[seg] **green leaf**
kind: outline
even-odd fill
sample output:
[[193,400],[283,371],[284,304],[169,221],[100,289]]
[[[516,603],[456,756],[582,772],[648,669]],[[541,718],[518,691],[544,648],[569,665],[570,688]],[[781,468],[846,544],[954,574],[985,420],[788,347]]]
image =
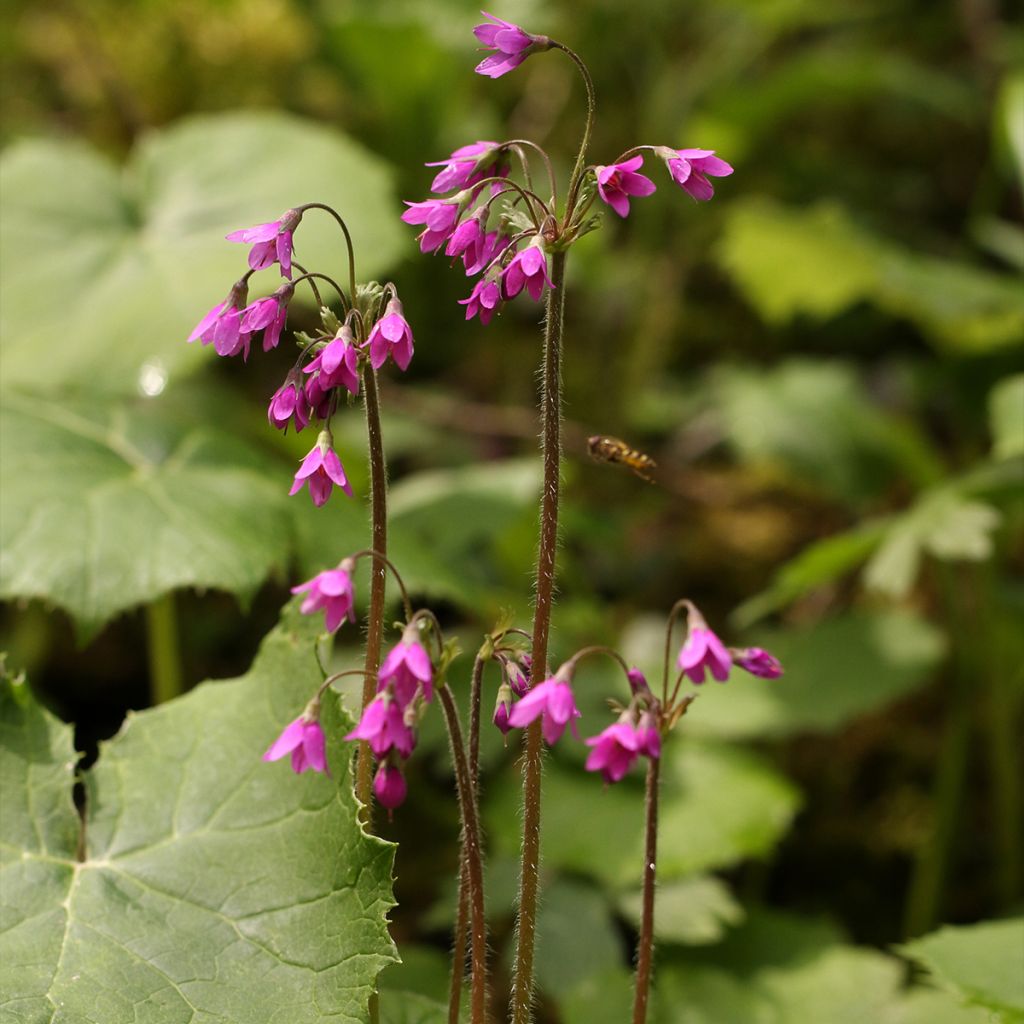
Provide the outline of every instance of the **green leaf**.
[[448,1024],[448,1011],[447,1004],[413,992],[384,990],[381,994],[379,1002],[379,1011],[381,1024]]
[[894,417],[887,416],[869,402],[852,366],[792,359],[771,370],[730,367],[715,373],[716,407],[726,435],[741,458],[753,462],[777,463],[812,485],[854,501],[882,493],[897,473],[923,486],[941,479],[944,470],[916,429]]
[[[223,240],[229,231],[276,219],[287,209],[313,200],[331,204],[349,221],[361,279],[387,270],[405,245],[389,170],[362,147],[334,131],[284,114],[255,112],[199,116],[144,137],[122,169],[80,143],[34,140],[12,145],[0,163],[0,285],[4,294],[0,324],[4,336],[1,377],[5,388],[88,393],[135,392],[146,373],[175,376],[215,356],[184,340],[205,312],[225,297],[231,285],[246,269],[246,247]],[[296,235],[296,257],[305,265],[347,281],[345,246],[337,227],[323,211],[307,211]],[[276,267],[253,278],[251,297],[274,290],[280,277]]]
[[[729,927],[741,923],[745,913],[727,885],[717,878],[709,875],[697,875],[658,886],[655,920],[655,936],[657,940],[688,945],[702,945],[718,942]],[[619,908],[630,922],[639,927],[642,904],[642,890],[637,889],[625,894],[619,899]]]
[[901,952],[924,965],[943,987],[951,990],[967,1001],[990,1009],[1004,1016],[1006,1024],[1024,1020],[1024,972],[1020,969],[1024,960],[1024,918],[1017,918],[958,927],[949,926],[899,947]]
[[746,628],[768,615],[783,608],[813,590],[838,580],[868,558],[885,535],[887,520],[869,520],[847,531],[810,544],[780,569],[772,583],[767,589],[744,602],[732,612],[731,621],[739,628]]
[[622,962],[622,944],[611,915],[607,899],[591,886],[562,879],[545,888],[538,916],[536,956],[536,978],[540,989],[559,999],[588,979],[614,969]]
[[996,458],[1005,459],[1024,454],[1024,374],[1016,374],[1001,381],[993,388],[989,396],[989,416],[990,428],[993,440],[993,454]]
[[883,1024],[1006,1024],[993,1019],[992,1014],[980,1007],[965,1005],[949,993],[924,989],[915,989],[902,999],[885,1018]]
[[871,235],[853,223],[839,206],[824,202],[799,211],[757,198],[731,204],[718,254],[720,261],[750,302],[769,324],[781,324],[801,315],[824,321],[860,301],[870,301],[892,316],[910,318],[924,334],[944,348],[972,353],[1019,345],[1024,333],[1024,296],[1016,279],[967,264],[921,255]]
[[[684,723],[689,732],[734,740],[836,730],[862,714],[876,711],[926,683],[947,649],[944,636],[933,625],[915,613],[896,610],[872,614],[854,613],[819,622],[811,628],[760,630],[749,639],[780,657],[786,672],[774,681],[757,678],[735,668],[727,684],[704,684]],[[625,656],[650,671],[649,678],[659,678],[664,625],[661,621],[639,620],[624,635],[622,644]]]
[[267,460],[227,435],[173,422],[154,407],[100,406],[96,409],[32,401],[9,393],[0,404],[0,548],[0,596],[39,598],[69,611],[86,636],[120,612],[181,586],[214,587],[245,596],[252,593],[274,568],[286,565],[290,536],[284,480],[278,485],[266,472]]
[[922,554],[928,552],[943,560],[984,561],[993,551],[992,533],[1001,521],[1000,513],[990,505],[967,497],[954,485],[941,486],[924,493],[909,510],[891,520],[883,540],[865,567],[863,580],[866,587],[896,598],[904,596],[915,583]]
[[263,764],[259,754],[302,708],[322,679],[314,653],[315,625],[292,609],[265,641],[250,673],[236,680],[205,684],[183,698],[128,718],[118,736],[101,746],[99,761],[86,774],[85,854],[80,861],[70,793],[74,781],[70,731],[37,706],[21,687],[0,683],[0,768],[6,794],[25,794],[21,813],[2,816],[2,891],[17,897],[0,924],[0,1015],[13,1023],[57,1019],[84,1024],[163,1024],[223,1020],[239,1024],[367,1021],[367,1003],[379,971],[396,957],[385,924],[391,897],[392,846],[361,832],[348,771],[350,748],[339,739],[351,724],[330,696],[323,704],[332,779],[313,773],[295,777],[286,763]]
[[[685,726],[667,743],[663,763],[660,816],[659,880],[666,882],[767,854],[789,826],[800,802],[796,789],[759,757],[734,747],[693,740]],[[545,864],[591,876],[616,889],[640,882],[643,868],[643,793],[638,779],[632,778],[602,791],[600,779],[553,762],[544,776],[544,805],[560,810],[545,817],[542,845]],[[495,783],[485,812],[498,853],[517,851],[519,787],[511,779]]]

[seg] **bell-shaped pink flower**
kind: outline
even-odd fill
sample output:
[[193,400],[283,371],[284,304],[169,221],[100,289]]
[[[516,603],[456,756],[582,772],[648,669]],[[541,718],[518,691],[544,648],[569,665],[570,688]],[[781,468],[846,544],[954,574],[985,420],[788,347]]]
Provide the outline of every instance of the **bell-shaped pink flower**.
[[366,706],[356,728],[345,736],[346,740],[366,740],[376,757],[382,757],[394,748],[402,757],[410,757],[415,745],[415,734],[412,728],[406,724],[403,706],[388,694],[379,694]]
[[612,783],[620,781],[638,759],[642,743],[644,739],[636,726],[627,720],[621,720],[609,726],[596,736],[587,739],[585,743],[593,748],[586,761],[585,768],[589,771],[600,771],[607,782]]
[[229,357],[242,353],[244,360],[248,358],[252,333],[244,327],[242,312],[246,308],[248,289],[246,278],[242,278],[233,285],[226,299],[212,308],[203,318],[188,337],[188,342],[199,340],[204,345],[213,344],[218,355]]
[[318,721],[310,716],[309,708],[307,711],[288,725],[263,756],[263,760],[267,762],[275,761],[290,753],[292,770],[299,773],[310,770],[329,774],[326,761],[324,732]]
[[351,574],[354,566],[352,559],[344,559],[337,568],[320,572],[311,579],[291,589],[292,594],[304,593],[307,595],[300,606],[301,613],[309,615],[324,609],[325,617],[325,627],[330,632],[334,632],[347,617],[351,622],[355,622],[354,601],[354,586]]
[[780,677],[784,671],[781,663],[774,655],[759,647],[740,649],[729,649],[734,661],[738,666],[751,674],[763,678],[771,679]]
[[268,407],[268,422],[277,429],[286,430],[289,424],[293,422],[297,432],[301,432],[309,423],[310,408],[305,396],[301,380],[296,372],[289,372],[285,382],[273,395]]
[[327,421],[331,414],[334,401],[334,389],[329,382],[325,383],[321,373],[315,372],[310,375],[306,382],[304,389],[305,398],[312,414],[322,421]]
[[447,241],[453,231],[458,220],[463,196],[460,192],[457,196],[447,199],[432,199],[414,203],[405,202],[409,208],[400,216],[404,222],[414,225],[424,224],[424,229],[418,237],[421,251],[425,253],[434,251]]
[[675,150],[668,147],[658,147],[657,152],[666,162],[671,177],[695,200],[710,200],[714,194],[714,187],[708,179],[708,175],[717,177],[731,175],[734,169],[731,165],[716,156],[714,151],[698,149],[683,149]]
[[714,632],[709,629],[705,621],[695,610],[690,610],[690,626],[687,638],[678,655],[677,664],[680,671],[684,673],[696,684],[704,683],[706,669],[718,681],[723,682],[727,679],[731,669],[732,660],[728,651]]
[[492,278],[485,277],[477,282],[469,296],[458,303],[467,306],[465,319],[470,320],[474,316],[478,314],[481,323],[485,325],[491,321],[497,308],[501,303],[501,295],[498,281]]
[[427,163],[426,166],[443,168],[436,175],[431,185],[431,191],[436,194],[465,189],[486,177],[503,176],[508,173],[508,168],[498,166],[502,150],[499,143],[487,141],[479,141],[456,149],[447,160]]
[[600,198],[607,204],[621,217],[626,217],[629,212],[629,196],[648,196],[657,189],[652,180],[636,172],[643,164],[643,157],[639,154],[621,163],[606,166],[602,165],[595,168],[597,187]]
[[367,340],[371,364],[374,369],[379,369],[390,356],[401,371],[406,371],[413,355],[413,337],[411,329],[404,317],[402,305],[398,298],[394,297],[389,301],[382,318],[375,323]]
[[378,689],[383,690],[390,686],[399,705],[404,708],[421,688],[425,701],[430,702],[433,696],[433,667],[427,651],[419,641],[416,625],[407,627],[401,640],[387,655],[380,669],[378,677]]
[[510,243],[510,238],[499,231],[495,230],[484,235],[475,248],[467,248],[462,255],[463,263],[467,276],[472,276],[488,268]]
[[329,498],[334,485],[339,486],[347,495],[352,496],[352,490],[340,460],[333,448],[330,432],[325,430],[319,434],[317,442],[304,459],[294,478],[289,494],[296,495],[308,481],[310,494],[314,503],[318,507],[322,506]]
[[546,257],[543,250],[541,241],[535,238],[527,247],[517,252],[501,274],[501,295],[505,300],[515,297],[524,287],[535,301],[539,301],[542,296],[545,284],[551,288],[552,283],[548,274]]
[[567,725],[571,725],[573,733],[577,735],[575,719],[582,716],[575,704],[571,687],[567,679],[556,674],[536,686],[514,705],[509,716],[509,724],[516,728],[523,728],[540,716],[544,740],[551,746],[559,740]]
[[279,220],[257,225],[251,228],[234,231],[226,236],[226,240],[252,245],[247,260],[252,271],[265,269],[277,262],[281,268],[282,276],[290,279],[292,275],[291,266],[291,259],[293,248],[293,232],[300,222],[302,213],[293,209],[286,212]]
[[405,779],[400,767],[389,762],[385,762],[380,764],[373,781],[373,791],[378,802],[389,811],[395,809],[403,803],[407,794],[407,787]]
[[499,688],[494,709],[493,718],[494,725],[505,735],[511,730],[512,726],[509,721],[510,713],[514,703],[512,689],[507,683],[502,683]]
[[473,30],[474,34],[484,47],[494,51],[476,66],[475,71],[488,77],[497,78],[512,70],[524,61],[531,53],[550,48],[550,40],[545,36],[531,34],[514,24],[498,18],[486,12],[482,12],[490,22],[476,26]]
[[[302,371],[307,374],[317,374],[318,384],[317,389],[324,393],[335,387],[343,387],[354,395],[359,393],[360,380],[358,367],[359,361],[359,353],[352,330],[345,324],[338,333],[316,356]],[[318,395],[317,405],[321,405],[322,397]]]
[[264,330],[263,351],[269,351],[277,346],[286,321],[288,304],[294,292],[294,287],[289,283],[280,287],[270,296],[256,300],[243,311],[241,328],[246,331],[252,333],[258,330]]
[[486,208],[481,208],[465,219],[455,228],[445,247],[445,255],[457,257],[469,253],[469,266],[477,259],[479,250],[486,237],[484,225],[486,221]]

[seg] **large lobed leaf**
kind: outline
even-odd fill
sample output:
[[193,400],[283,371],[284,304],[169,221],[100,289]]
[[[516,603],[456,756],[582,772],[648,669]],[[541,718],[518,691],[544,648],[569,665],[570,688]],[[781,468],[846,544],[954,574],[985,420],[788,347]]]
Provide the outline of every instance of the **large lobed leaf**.
[[965,927],[946,927],[902,946],[902,952],[926,966],[941,985],[969,1003],[988,1008],[1001,1024],[1024,1021],[1024,918],[993,921]]
[[182,586],[221,588],[244,596],[253,592],[274,567],[284,568],[291,540],[284,485],[274,483],[265,459],[223,433],[176,424],[145,409],[82,410],[6,395],[0,402],[0,489],[3,495],[0,522],[0,597],[38,597],[70,611],[86,636],[118,612]]
[[[390,172],[380,160],[338,132],[284,114],[255,112],[199,116],[145,137],[122,168],[80,143],[52,140],[23,141],[9,148],[0,164],[0,260],[4,298],[1,314],[3,387],[85,393],[134,392],[148,371],[174,375],[206,357],[199,346],[184,343],[191,329],[246,270],[246,247],[223,240],[229,231],[276,219],[287,209],[313,200],[335,205],[350,224],[362,280],[388,269],[404,245]],[[305,265],[347,279],[343,236],[325,213],[310,210],[296,235],[296,257]],[[252,279],[253,295],[272,290],[280,279],[276,266]]]
[[48,1021],[82,1024],[151,1024],[363,1021],[378,972],[396,957],[385,924],[391,897],[392,847],[361,832],[348,769],[349,751],[339,738],[350,725],[334,698],[324,701],[333,779],[311,773],[296,778],[284,763],[264,764],[259,756],[284,724],[295,717],[322,678],[314,655],[315,625],[291,612],[265,641],[251,672],[238,680],[206,684],[179,701],[130,717],[117,737],[102,746],[98,763],[86,773],[86,816],[81,857],[78,819],[71,798],[74,759],[70,730],[37,705],[22,683],[0,683],[0,770],[6,800],[0,837],[4,916],[0,926],[0,1016],[14,1024]]

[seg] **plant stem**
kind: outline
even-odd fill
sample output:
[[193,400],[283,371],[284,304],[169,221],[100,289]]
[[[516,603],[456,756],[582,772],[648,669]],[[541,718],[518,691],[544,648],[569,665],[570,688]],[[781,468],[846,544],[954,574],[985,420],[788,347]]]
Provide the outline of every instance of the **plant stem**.
[[468,877],[469,888],[471,947],[471,1024],[486,1024],[486,931],[481,842],[476,793],[470,774],[457,708],[449,687],[444,685],[439,688],[439,696],[449,734],[462,820],[462,850],[465,871]]
[[[372,549],[385,558],[387,551],[387,505],[386,466],[382,437],[376,372],[368,366],[363,374],[364,402],[367,426],[370,473],[372,534]],[[376,676],[380,663],[386,584],[386,565],[381,559],[372,558],[370,570],[370,597],[368,614],[362,704],[364,709],[373,698],[376,686]],[[372,802],[372,753],[367,742],[361,741],[358,749],[356,771],[356,795],[363,806],[362,815],[365,825],[370,823]]]
[[[548,295],[544,337],[542,417],[543,485],[541,502],[540,533],[535,585],[535,609],[532,633],[532,680],[544,679],[547,675],[548,645],[555,575],[560,487],[561,371],[564,312],[564,285],[566,252],[553,253],[551,269],[552,288]],[[533,971],[539,867],[542,750],[540,720],[529,725],[525,732],[523,767],[523,836],[521,854],[516,951],[511,999],[512,1024],[528,1024],[532,1014]]]
[[150,681],[150,701],[153,706],[169,701],[184,691],[177,617],[174,593],[169,592],[145,605],[145,613]]
[[552,40],[552,46],[565,52],[575,64],[583,77],[587,96],[587,112],[584,132],[568,188],[565,217],[566,226],[571,223],[586,163],[586,157],[592,133],[596,109],[596,96],[592,78],[587,67],[582,58],[567,46]]
[[642,913],[638,941],[636,985],[632,1024],[645,1024],[646,1020],[653,963],[655,893],[656,875],[658,812],[658,794],[660,759],[652,757],[648,762],[645,793],[645,845],[642,899]]
[[479,752],[482,694],[482,678],[486,662],[478,655],[475,660],[471,680],[470,703],[469,744],[469,768],[473,784],[476,789],[479,783]]

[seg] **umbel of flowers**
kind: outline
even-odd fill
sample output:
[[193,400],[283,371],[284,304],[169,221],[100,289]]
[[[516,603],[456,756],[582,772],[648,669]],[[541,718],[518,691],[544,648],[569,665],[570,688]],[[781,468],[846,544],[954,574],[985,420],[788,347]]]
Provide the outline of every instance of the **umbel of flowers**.
[[[280,387],[271,395],[267,414],[270,425],[280,430],[301,432],[314,422],[318,427],[315,442],[296,472],[289,493],[294,496],[306,487],[314,504],[319,507],[328,501],[335,485],[351,497],[352,489],[334,444],[330,426],[333,416],[349,396],[357,396],[367,368],[377,371],[390,361],[402,371],[409,367],[415,342],[394,285],[371,283],[360,288],[355,282],[354,257],[347,228],[337,212],[317,202],[286,211],[278,220],[228,234],[227,240],[251,245],[248,255],[249,270],[231,287],[226,298],[208,311],[187,339],[212,346],[219,356],[249,358],[254,336],[261,333],[264,353],[277,348],[287,321],[288,306],[299,283],[308,283],[321,310],[322,329],[312,336],[298,335],[299,353]],[[344,232],[349,251],[350,283],[347,294],[328,274],[307,271],[292,258],[295,250],[294,236],[308,210],[327,210]],[[276,266],[285,281],[269,296],[248,302],[249,281],[253,274]],[[332,287],[342,308],[341,318],[323,303],[317,279]],[[293,280],[293,268],[302,274]]]

